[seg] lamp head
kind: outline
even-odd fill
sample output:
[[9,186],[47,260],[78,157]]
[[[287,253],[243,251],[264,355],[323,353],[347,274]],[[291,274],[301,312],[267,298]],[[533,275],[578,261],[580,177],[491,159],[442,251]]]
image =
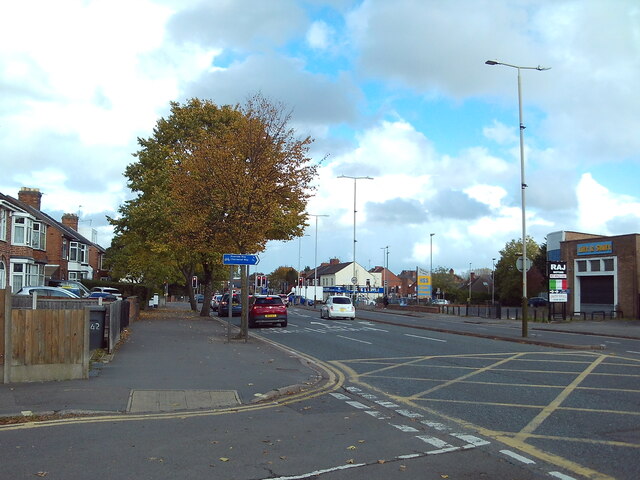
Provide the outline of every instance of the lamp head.
[[499,62],[492,60],[487,60],[485,63],[485,64],[490,65],[498,65],[499,63]]

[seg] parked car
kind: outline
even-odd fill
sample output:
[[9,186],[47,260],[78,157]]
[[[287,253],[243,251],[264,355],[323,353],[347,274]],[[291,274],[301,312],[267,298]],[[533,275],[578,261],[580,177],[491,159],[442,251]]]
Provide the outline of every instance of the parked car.
[[[229,293],[223,295],[218,307],[218,317],[228,317],[229,313],[229,305],[228,307],[229,299]],[[240,302],[239,294],[233,294],[232,299],[232,316],[240,316],[242,312],[242,306]]]
[[115,296],[120,300],[122,299],[122,295],[118,289],[111,287],[93,287],[90,292],[98,292],[107,293]]
[[252,297],[249,308],[248,319],[248,324],[249,328],[254,328],[260,324],[279,324],[283,327],[286,327],[288,322],[287,308],[282,297],[280,296],[257,295]]
[[528,300],[528,306],[533,307],[544,307],[548,305],[548,300],[542,297],[533,297]]
[[215,295],[212,297],[211,304],[211,309],[214,311],[218,311],[218,307],[220,302],[222,298],[222,295]]
[[322,305],[320,313],[321,318],[326,318],[330,319],[335,318],[348,318],[355,319],[356,310],[350,298],[345,296],[329,296],[324,304]]
[[33,296],[34,292],[39,297],[46,297],[65,298],[76,299],[80,298],[80,297],[68,289],[63,288],[59,287],[47,286],[28,286],[20,289],[16,294],[19,295],[29,295]]
[[103,292],[92,292],[85,298],[102,298],[103,300],[110,301],[114,301],[118,300],[118,297],[109,293]]
[[432,304],[437,305],[448,305],[449,303],[449,301],[445,299],[434,299],[432,303]]
[[68,289],[80,297],[88,297],[90,293],[91,293],[89,289],[80,282],[75,280],[55,280],[51,279],[53,280],[49,280],[49,286],[53,286]]

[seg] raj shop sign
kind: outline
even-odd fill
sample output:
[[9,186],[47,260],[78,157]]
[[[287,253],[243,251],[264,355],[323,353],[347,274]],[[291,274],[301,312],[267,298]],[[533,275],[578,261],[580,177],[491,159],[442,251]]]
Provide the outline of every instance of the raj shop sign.
[[580,244],[577,245],[577,256],[584,255],[612,254],[612,241],[606,241],[604,242],[599,242]]
[[566,262],[548,262],[549,285],[548,296],[550,302],[559,303],[566,303],[568,300],[567,267]]

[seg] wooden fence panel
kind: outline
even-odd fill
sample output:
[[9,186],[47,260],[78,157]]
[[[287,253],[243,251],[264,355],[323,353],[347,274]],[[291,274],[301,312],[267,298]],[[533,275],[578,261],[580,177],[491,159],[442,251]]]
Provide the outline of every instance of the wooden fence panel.
[[60,380],[88,377],[89,347],[89,329],[88,310],[36,310],[16,309],[12,311],[11,326],[12,352],[10,360],[11,364],[10,382]]

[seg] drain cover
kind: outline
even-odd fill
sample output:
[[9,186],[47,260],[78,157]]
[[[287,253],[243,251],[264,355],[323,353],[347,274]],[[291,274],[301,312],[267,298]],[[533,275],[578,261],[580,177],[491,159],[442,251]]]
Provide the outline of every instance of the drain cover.
[[236,391],[232,390],[131,390],[127,411],[131,413],[154,412],[166,412],[186,410],[205,409],[212,409],[240,405],[240,400]]

